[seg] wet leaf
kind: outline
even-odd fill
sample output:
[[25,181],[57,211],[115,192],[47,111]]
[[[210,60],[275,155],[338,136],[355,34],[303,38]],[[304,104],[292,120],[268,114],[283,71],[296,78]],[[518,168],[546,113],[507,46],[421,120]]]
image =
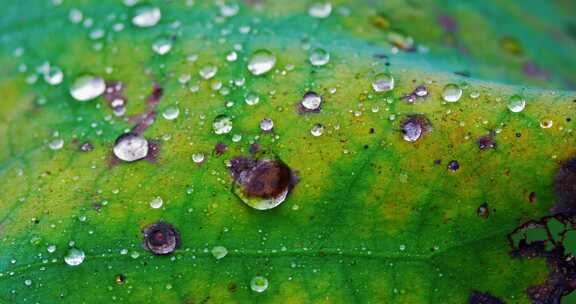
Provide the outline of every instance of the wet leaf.
[[338,1],[310,3],[306,1],[122,1],[54,0],[31,3],[4,0],[0,28],[0,300],[9,303],[254,303],[528,303],[570,294],[574,280],[574,208],[576,171],[572,114],[575,110],[574,75],[576,43],[564,24],[576,9],[571,1],[526,5],[486,1],[446,4],[411,1]]

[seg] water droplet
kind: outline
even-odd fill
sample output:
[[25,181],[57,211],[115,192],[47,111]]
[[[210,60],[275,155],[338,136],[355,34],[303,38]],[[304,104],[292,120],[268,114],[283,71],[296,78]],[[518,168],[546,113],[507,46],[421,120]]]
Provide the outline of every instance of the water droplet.
[[318,2],[311,5],[308,12],[310,16],[317,18],[325,18],[329,17],[332,11],[332,6],[330,2]]
[[249,61],[248,66],[248,70],[254,75],[261,75],[266,73],[270,71],[274,67],[276,62],[276,58],[272,52],[265,50],[258,50],[253,53]]
[[178,106],[168,106],[163,112],[163,117],[167,120],[173,120],[179,117],[180,111]]
[[254,160],[241,157],[238,157],[231,160],[231,171],[234,177],[234,184],[233,191],[244,203],[253,208],[259,210],[265,210],[274,208],[284,202],[289,193],[296,183],[296,180],[290,168],[285,164],[279,160],[264,159],[258,160]]
[[64,258],[65,263],[71,266],[77,266],[81,264],[84,260],[85,258],[85,254],[83,251],[76,248],[70,248],[66,256]]
[[158,222],[148,226],[144,230],[144,247],[151,252],[156,255],[165,255],[170,254],[180,247],[180,236],[178,231],[171,225],[167,223],[163,222]]
[[399,250],[401,251],[405,251],[406,247],[407,246],[403,244],[399,246]]
[[214,133],[219,135],[221,134],[225,134],[230,133],[233,127],[232,119],[226,115],[219,115],[214,119],[213,126]]
[[194,153],[192,156],[192,160],[196,163],[201,163],[203,162],[205,158],[204,154],[199,152],[200,153]]
[[237,60],[238,56],[236,52],[234,51],[232,51],[226,55],[226,60],[230,62],[233,62]]
[[323,66],[329,63],[330,59],[330,53],[325,50],[321,48],[315,48],[310,55],[309,60],[312,65],[317,66]]
[[442,94],[444,101],[449,102],[457,102],[461,97],[463,92],[459,85],[453,84],[449,84],[444,87]]
[[525,109],[526,103],[525,99],[522,96],[518,95],[514,95],[509,98],[508,105],[508,109],[512,112],[517,113],[521,112]]
[[48,145],[51,150],[58,150],[62,148],[63,148],[64,142],[65,141],[61,138],[56,138],[52,140],[51,140]]
[[132,19],[133,24],[138,27],[151,27],[156,25],[160,21],[161,17],[161,12],[158,7],[146,6],[142,6],[137,9]]
[[32,280],[30,279],[26,279],[24,282],[25,285],[27,286],[31,286],[32,284]]
[[222,3],[220,6],[220,14],[225,17],[231,17],[237,15],[239,11],[240,7],[238,4],[238,3],[233,2],[231,3]]
[[218,69],[216,66],[212,65],[207,65],[200,69],[199,74],[203,79],[207,80],[212,78],[217,74],[218,70]]
[[316,137],[321,136],[323,133],[324,129],[323,125],[318,123],[319,124],[315,124],[310,131],[311,134]]
[[375,76],[372,85],[373,90],[378,93],[390,91],[394,89],[394,79],[392,75],[390,73],[384,72],[385,73],[380,73]]
[[246,95],[245,100],[246,104],[250,105],[250,106],[258,104],[260,99],[259,95],[258,95],[255,93],[250,93]]
[[144,158],[148,155],[149,147],[148,141],[140,135],[133,133],[126,133],[118,137],[115,143],[113,150],[114,155],[121,160],[128,162],[136,161]]
[[250,284],[250,288],[254,291],[260,293],[264,292],[268,287],[269,285],[268,279],[262,276],[256,276],[251,279]]
[[44,74],[44,80],[49,84],[55,86],[55,85],[59,85],[63,80],[64,74],[62,70],[60,68],[56,67],[49,67],[49,68]]
[[549,119],[542,119],[540,122],[540,127],[546,129],[551,128],[553,125],[553,121]]
[[54,253],[56,249],[56,246],[54,245],[50,245],[47,247],[47,251],[50,253]]
[[301,102],[302,107],[306,110],[311,111],[316,111],[320,109],[322,102],[322,97],[316,93],[311,91],[308,91],[304,96]]
[[418,114],[408,116],[402,123],[401,126],[401,130],[403,137],[403,139],[409,142],[414,142],[418,140],[424,133],[430,131],[431,127],[430,123],[426,117]]
[[260,126],[261,130],[267,132],[272,130],[274,125],[273,120],[269,118],[265,118],[260,122]]
[[471,97],[469,98],[476,99],[480,97],[480,92],[478,91],[472,91],[469,96]]
[[73,98],[78,101],[88,101],[96,98],[103,94],[106,88],[105,80],[100,77],[89,75],[84,75],[75,79],[73,83],[70,88],[70,93]]
[[487,219],[489,216],[489,208],[487,203],[485,202],[479,206],[477,210],[477,216],[482,217],[480,218]]
[[159,196],[158,196],[154,198],[150,201],[150,207],[156,209],[158,209],[162,207],[163,203],[163,199]]
[[167,37],[158,37],[154,42],[152,46],[153,51],[157,54],[160,55],[164,55],[168,53],[172,48],[173,42],[171,38]]
[[211,252],[214,257],[218,260],[219,260],[225,257],[228,253],[228,251],[226,247],[222,246],[216,246],[212,248]]

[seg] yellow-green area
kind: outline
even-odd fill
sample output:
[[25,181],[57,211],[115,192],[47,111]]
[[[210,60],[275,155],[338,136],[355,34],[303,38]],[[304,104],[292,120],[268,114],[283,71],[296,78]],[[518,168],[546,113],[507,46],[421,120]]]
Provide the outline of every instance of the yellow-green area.
[[[566,1],[521,11],[521,3],[494,8],[494,1],[470,1],[469,5],[440,1],[387,1],[381,5],[366,1],[333,1],[332,15],[322,20],[308,15],[309,1],[242,1],[238,15],[222,18],[214,1],[198,1],[190,7],[183,1],[151,1],[163,10],[160,24],[150,28],[135,28],[130,22],[134,9],[116,1],[36,1],[8,1],[0,18],[0,293],[1,303],[466,303],[472,291],[487,292],[509,303],[529,303],[525,289],[544,282],[549,274],[544,259],[512,259],[506,235],[526,221],[547,215],[554,204],[553,178],[561,163],[575,155],[573,125],[576,96],[569,88],[575,61],[564,57],[576,48],[574,37],[554,31],[564,25],[551,22],[552,16],[566,14],[573,3]],[[164,89],[156,121],[143,134],[161,145],[158,160],[109,165],[115,139],[135,124],[115,115],[103,97],[84,103],[72,99],[68,90],[75,77],[88,73],[125,84],[126,117],[142,113],[155,82]],[[249,156],[252,143],[278,156],[297,174],[299,181],[284,203],[269,211],[250,209],[233,192],[227,162],[235,156]],[[183,246],[170,256],[155,256],[143,249],[143,228],[159,220],[173,224],[180,232]],[[431,122],[431,130],[413,143],[402,139],[401,123],[410,114],[423,114]],[[251,53],[260,49],[270,50],[277,58],[275,69],[262,76],[251,75],[246,66]],[[402,32],[427,49],[410,52],[395,49],[385,40],[390,30]],[[308,90],[324,97],[320,113],[299,114],[296,106]],[[383,94],[372,91],[372,76],[387,70],[396,78],[394,91]],[[63,69],[64,81],[53,87],[35,70],[45,62]],[[158,35],[175,35],[172,49],[165,55],[155,54],[151,47]],[[221,113],[233,118],[232,133],[215,135],[211,123]],[[436,22],[440,15],[449,15],[459,22],[459,32],[448,38]],[[330,52],[330,63],[316,68],[309,63],[309,53],[318,46]],[[464,90],[459,102],[447,103],[441,99],[444,85],[456,83]],[[550,69],[547,79],[524,74],[521,65],[533,61]],[[86,258],[79,266],[69,266],[62,260],[71,246],[85,251]],[[508,99],[517,93],[526,99],[526,109],[516,114],[508,109]],[[430,94],[412,104],[401,98],[423,84]],[[260,294],[250,289],[251,278],[264,275],[270,286]],[[480,151],[477,139],[493,132],[497,148]],[[509,36],[523,42],[521,58],[513,42],[502,49],[499,38]],[[204,81],[198,71],[209,65],[218,66],[216,77]],[[509,12],[502,33],[498,15],[482,19],[484,11]],[[163,119],[162,112],[176,105],[181,112],[176,120]],[[214,246],[225,246],[229,253],[219,261],[210,254]],[[273,132],[263,132],[258,125],[264,117],[274,120]],[[77,25],[68,19],[72,9],[83,11],[83,21]],[[229,148],[221,157],[213,154],[215,144],[224,142]],[[250,92],[261,97],[257,105],[247,105],[244,100]],[[490,212],[486,219],[477,215],[477,208],[487,202]],[[63,149],[50,150],[49,143],[56,138],[64,139]],[[317,122],[325,126],[321,136],[312,136],[311,129]],[[79,145],[87,141],[95,145],[92,152],[80,152]],[[164,199],[160,210],[149,207],[155,196]],[[558,43],[547,53],[538,52],[543,43]],[[91,31],[105,29],[104,38],[90,39]],[[453,39],[471,52],[462,52],[445,40]],[[459,171],[446,170],[448,162],[458,160]],[[228,62],[225,56],[236,48],[238,60]],[[196,152],[205,155],[200,165],[191,159]],[[454,74],[466,71],[471,72],[471,79]],[[122,285],[117,282],[117,275],[126,277]]]

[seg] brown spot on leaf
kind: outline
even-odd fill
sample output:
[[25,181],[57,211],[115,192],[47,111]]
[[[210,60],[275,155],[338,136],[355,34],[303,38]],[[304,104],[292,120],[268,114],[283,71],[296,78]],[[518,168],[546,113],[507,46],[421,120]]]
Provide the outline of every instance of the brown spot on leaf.
[[471,304],[504,304],[504,302],[498,298],[489,294],[490,293],[484,293],[477,291],[473,291],[469,299],[468,303]]
[[297,182],[296,176],[288,166],[280,160],[276,159],[262,159],[258,160],[241,157],[237,157],[231,160],[231,165],[230,170],[236,182],[240,184],[246,197],[255,197],[267,199],[277,197],[287,190],[291,191]]

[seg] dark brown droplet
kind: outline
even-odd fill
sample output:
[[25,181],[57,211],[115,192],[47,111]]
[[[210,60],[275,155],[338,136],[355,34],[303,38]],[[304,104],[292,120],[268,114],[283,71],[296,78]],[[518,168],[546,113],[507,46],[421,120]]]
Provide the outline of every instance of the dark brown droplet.
[[216,144],[214,148],[214,155],[216,156],[220,156],[224,154],[227,151],[228,147],[226,144],[220,142]]
[[180,247],[180,236],[178,231],[171,225],[167,223],[161,221],[154,224],[147,226],[144,230],[144,247],[151,252],[156,255],[167,255],[172,253]]
[[489,208],[488,204],[485,201],[484,203],[480,205],[477,209],[477,215],[482,218],[485,219],[487,219],[489,216],[490,211]]
[[122,274],[117,274],[115,277],[115,282],[120,285],[125,283],[125,276]]
[[231,170],[236,182],[241,185],[244,193],[247,197],[255,197],[267,199],[277,197],[287,190],[290,191],[296,183],[296,178],[292,171],[286,164],[279,160],[263,159],[259,160],[255,160],[242,157],[236,157],[231,162]]

